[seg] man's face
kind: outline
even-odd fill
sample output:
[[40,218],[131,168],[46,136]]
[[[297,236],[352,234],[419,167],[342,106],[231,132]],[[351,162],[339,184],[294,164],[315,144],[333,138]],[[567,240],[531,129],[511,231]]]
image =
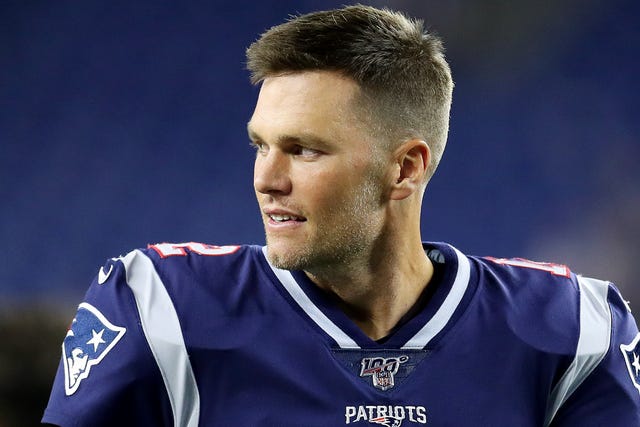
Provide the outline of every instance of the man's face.
[[76,380],[80,374],[86,370],[88,359],[88,355],[84,354],[83,350],[79,348],[74,348],[71,353],[72,358],[68,358],[69,360],[70,374],[73,380]]
[[265,228],[269,259],[276,267],[293,270],[311,270],[349,263],[369,250],[382,227],[383,156],[354,113],[351,100],[358,90],[356,83],[333,72],[304,72],[268,78],[263,83],[254,113],[249,124],[249,134],[257,149],[254,174],[254,185]]

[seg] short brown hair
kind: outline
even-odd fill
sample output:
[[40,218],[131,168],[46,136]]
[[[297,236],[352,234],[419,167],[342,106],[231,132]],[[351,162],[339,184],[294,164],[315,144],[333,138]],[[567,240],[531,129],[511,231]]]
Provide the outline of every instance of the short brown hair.
[[358,102],[370,122],[366,124],[391,144],[417,137],[426,141],[433,153],[427,174],[428,178],[433,174],[442,155],[446,142],[453,84],[449,67],[444,57],[442,42],[438,37],[424,31],[422,21],[409,18],[399,12],[360,5],[333,10],[315,12],[295,17],[280,25],[271,28],[247,49],[247,67],[251,73],[251,80],[255,85],[268,77],[294,72],[317,70],[337,71],[351,78],[359,85],[361,92]]

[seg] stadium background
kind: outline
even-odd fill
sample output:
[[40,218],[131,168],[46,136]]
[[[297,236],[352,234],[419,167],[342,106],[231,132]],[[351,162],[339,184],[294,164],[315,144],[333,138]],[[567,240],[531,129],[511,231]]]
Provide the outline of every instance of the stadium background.
[[[0,266],[0,426],[33,425],[39,417],[59,356],[59,344],[86,288],[105,259],[154,242],[195,240],[214,244],[263,243],[263,235],[252,188],[252,156],[245,130],[257,93],[244,69],[244,49],[265,29],[281,22],[286,15],[339,6],[348,1],[198,2],[9,0],[0,3],[0,236],[3,249]],[[426,193],[423,225],[424,239],[449,241],[467,253],[567,263],[576,272],[615,281],[633,305],[640,304],[640,127],[639,100],[640,2],[633,0],[565,0],[556,2],[479,0],[419,1],[362,1],[362,3],[399,9],[422,19],[444,39],[456,83],[449,144],[439,170]]]

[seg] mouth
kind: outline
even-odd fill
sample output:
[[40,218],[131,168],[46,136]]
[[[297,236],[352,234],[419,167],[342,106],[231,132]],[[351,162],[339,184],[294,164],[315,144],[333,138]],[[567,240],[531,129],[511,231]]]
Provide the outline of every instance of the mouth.
[[267,213],[267,216],[271,222],[281,224],[295,222],[305,222],[306,218],[290,214],[283,214]]
[[272,227],[283,227],[287,228],[293,226],[297,226],[307,221],[306,217],[297,214],[291,211],[291,210],[274,207],[266,207],[262,209],[267,224]]

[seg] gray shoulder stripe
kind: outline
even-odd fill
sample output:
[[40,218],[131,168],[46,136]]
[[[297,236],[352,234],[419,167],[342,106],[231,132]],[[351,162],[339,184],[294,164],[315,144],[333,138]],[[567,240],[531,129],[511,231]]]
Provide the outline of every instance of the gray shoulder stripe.
[[122,261],[126,269],[127,282],[134,295],[141,321],[144,333],[163,378],[173,412],[175,427],[194,427],[198,425],[200,408],[199,393],[182,334],[178,317],[172,302],[150,259],[141,252],[136,250],[123,257]]
[[610,308],[608,302],[608,295],[609,283],[604,281],[578,276],[578,281],[580,293],[580,330],[575,357],[571,364],[550,395],[547,411],[545,426],[549,426],[561,406],[593,371],[607,354],[610,345],[612,321]]

